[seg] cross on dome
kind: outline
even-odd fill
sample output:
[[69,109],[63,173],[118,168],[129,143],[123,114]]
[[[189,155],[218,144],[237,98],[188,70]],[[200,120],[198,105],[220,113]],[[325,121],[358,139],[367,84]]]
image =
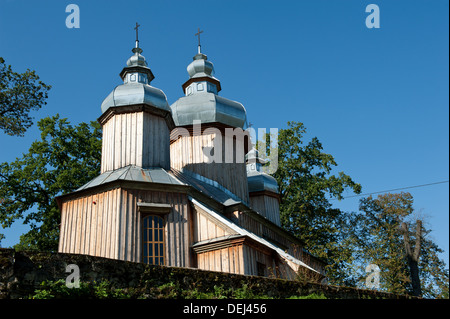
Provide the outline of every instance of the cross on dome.
[[197,36],[198,36],[198,52],[200,55],[201,51],[201,45],[200,38],[200,34],[203,33],[203,30],[200,30],[200,28],[198,28],[198,32],[194,35]]
[[135,31],[136,29],[136,43],[135,47],[138,48],[139,46],[138,33],[138,29],[140,26],[136,21],[136,25],[134,29]]

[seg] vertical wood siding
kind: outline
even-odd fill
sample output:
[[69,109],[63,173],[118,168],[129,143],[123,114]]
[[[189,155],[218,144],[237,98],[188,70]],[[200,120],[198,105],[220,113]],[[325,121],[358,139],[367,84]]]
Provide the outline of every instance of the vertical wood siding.
[[[231,273],[244,274],[244,265],[242,252],[242,245],[234,245],[232,246],[210,251],[198,253],[197,256],[197,265],[198,269],[217,271],[227,272]],[[230,235],[237,234],[234,230],[220,223],[200,208],[201,207],[194,206],[192,210],[193,216],[193,233],[194,242],[198,242]]]
[[241,245],[239,246],[232,246],[217,250],[200,253],[197,255],[198,265],[199,269],[232,273],[239,274],[245,274],[245,270],[243,258],[243,246]]
[[[164,216],[165,238],[165,261],[168,266],[188,267],[196,266],[201,269],[251,275],[258,275],[257,262],[266,265],[266,276],[275,274],[284,278],[293,277],[298,266],[288,261],[279,259],[274,260],[272,254],[258,248],[244,244],[234,244],[214,250],[198,253],[196,257],[197,263],[193,262],[191,247],[193,243],[235,234],[236,232],[218,221],[198,207],[191,208],[186,194],[155,191],[122,189],[117,188],[95,194],[91,194],[62,202],[59,252],[91,255],[137,262],[142,261],[142,215],[138,212],[137,205],[139,201],[150,203],[170,203],[173,209]],[[295,245],[287,238],[255,220],[248,215],[241,212],[235,212],[240,224],[257,235],[286,246],[290,254],[323,273],[323,266],[303,252],[302,247]]]
[[189,207],[188,200],[185,194],[138,190],[116,189],[111,190],[66,201],[62,204],[59,252],[84,254],[137,262],[142,262],[142,217],[137,208],[137,201],[153,203],[167,203],[172,205],[172,210],[164,216],[165,224],[165,246],[166,265],[184,267],[191,265],[190,254],[190,247],[192,243],[190,239],[188,221]]
[[199,269],[232,273],[250,275],[258,275],[258,263],[265,265],[265,271],[264,276],[276,276],[278,270],[279,276],[285,278],[296,272],[284,262],[280,264],[276,263],[272,256],[245,244],[234,245],[220,249],[198,253],[197,257]]
[[162,118],[146,112],[137,112],[133,113],[116,114],[109,119],[103,126],[101,174],[106,171],[114,170],[129,165],[136,165],[142,167],[162,167],[168,169],[170,164],[170,149],[169,145],[170,133],[165,120]]
[[62,203],[60,236],[59,243],[59,252],[67,253],[84,254],[110,258],[118,258],[118,241],[119,237],[117,233],[119,225],[119,217],[121,212],[120,201],[120,189],[114,189],[100,193],[89,195]]
[[194,232],[193,237],[194,242],[198,242],[229,235],[236,234],[236,232],[230,228],[229,228],[224,225],[219,225],[217,221],[211,217],[199,207],[195,206],[193,213]]
[[140,201],[150,203],[167,203],[172,205],[171,212],[163,216],[164,220],[165,252],[165,259],[166,265],[171,266],[185,267],[190,265],[190,244],[188,228],[189,210],[188,200],[185,194],[151,191],[122,189],[122,195],[123,211],[120,217],[121,228],[119,241],[122,247],[119,253],[119,259],[132,261],[141,262],[142,258],[142,216],[137,210],[137,202]]
[[[271,255],[242,243],[238,244],[232,244],[228,247],[202,252],[197,254],[198,268],[208,270],[250,275],[257,275],[257,262],[266,265],[266,276],[270,275],[270,269],[275,269],[275,262]],[[194,206],[194,241],[199,242],[215,238],[219,238],[228,235],[237,234],[235,231],[223,225],[218,224],[216,220],[201,209],[200,207]]]
[[[243,158],[241,163],[236,162],[236,158],[232,163],[225,163],[226,157],[226,151],[230,152],[226,148],[225,138],[222,139],[222,157],[217,156],[221,162],[208,163],[208,156],[205,155],[206,150],[209,150],[214,147],[214,139],[220,139],[219,130],[217,133],[189,136],[183,136],[170,145],[170,153],[171,167],[178,170],[185,169],[215,181],[246,202],[249,202],[246,166]],[[236,145],[233,145],[233,154],[236,154]]]
[[244,244],[243,247],[243,258],[245,267],[244,270],[244,274],[249,275],[258,275],[257,267],[257,263],[261,263],[266,267],[265,272],[265,276],[268,276],[271,271],[276,267],[276,265],[272,257],[254,248]]
[[250,204],[253,209],[280,227],[280,221],[279,202],[277,198],[271,196],[263,195],[259,195],[257,196],[250,196]]

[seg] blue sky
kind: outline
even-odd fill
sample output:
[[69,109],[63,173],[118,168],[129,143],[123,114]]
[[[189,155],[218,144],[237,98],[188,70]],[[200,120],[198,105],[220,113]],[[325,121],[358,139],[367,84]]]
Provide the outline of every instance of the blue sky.
[[[368,193],[449,180],[449,83],[448,1],[316,0],[288,1],[217,0],[175,1],[92,1],[80,0],[62,1],[0,0],[0,55],[19,72],[34,68],[44,82],[53,86],[49,94],[48,105],[33,114],[36,120],[57,113],[75,123],[96,120],[100,115],[101,102],[120,81],[119,74],[134,47],[134,24],[140,22],[140,46],[156,78],[151,84],[165,91],[170,104],[182,96],[181,84],[188,79],[186,69],[197,49],[197,40],[194,34],[199,26],[202,30],[202,50],[214,64],[217,78],[221,81],[222,89],[220,95],[243,103],[255,128],[285,128],[287,121],[302,121],[308,130],[307,140],[315,136],[322,142],[325,152],[333,155],[338,164],[335,173],[343,171],[363,186],[363,193]],[[442,257],[448,262],[449,240],[449,185],[445,183],[432,186],[407,189],[415,198],[415,208],[433,230],[431,236],[445,252]],[[0,162],[11,161],[26,151],[39,134],[35,124],[23,137],[10,137],[0,133]],[[365,7],[371,3],[379,5],[381,28],[369,30],[365,24],[366,16]],[[80,7],[80,29],[68,29],[65,24],[67,14],[64,9],[72,2]],[[2,246],[14,245],[25,228],[16,222],[12,229],[0,230],[6,237]],[[359,197],[334,202],[335,206],[350,211],[358,210]]]

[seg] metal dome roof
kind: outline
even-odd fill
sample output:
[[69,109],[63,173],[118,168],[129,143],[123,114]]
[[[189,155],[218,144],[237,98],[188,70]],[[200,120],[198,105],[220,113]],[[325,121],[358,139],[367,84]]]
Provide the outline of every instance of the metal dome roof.
[[216,122],[235,127],[245,128],[247,121],[245,107],[240,103],[217,95],[221,89],[219,80],[213,76],[214,72],[214,68],[213,63],[207,60],[207,56],[200,52],[194,56],[193,61],[188,65],[187,70],[190,78],[182,86],[186,96],[179,99],[171,105],[172,115],[176,126],[181,126],[192,125],[194,120],[198,120],[202,123],[212,123]]
[[265,173],[261,172],[257,172],[257,174],[249,174],[247,175],[248,179],[248,188],[250,193],[254,192],[263,191],[267,191],[275,193],[279,193],[278,185],[276,179],[273,177]]
[[101,106],[102,113],[106,112],[111,107],[140,104],[145,104],[171,112],[170,108],[168,104],[166,96],[162,90],[146,84],[140,83],[127,83],[118,86],[106,97]]
[[275,178],[262,171],[262,164],[266,163],[267,161],[261,158],[259,154],[259,151],[253,148],[245,155],[247,166],[247,172],[248,188],[250,193],[254,192],[265,191],[273,192],[278,194],[279,192],[278,184]]
[[144,56],[141,55],[142,49],[137,46],[131,51],[135,54],[127,60],[127,66],[121,71],[120,76],[125,83],[116,87],[103,101],[101,107],[102,113],[106,112],[110,107],[114,107],[139,104],[146,104],[169,112],[171,111],[165,95],[163,91],[150,85],[150,82],[155,78],[148,66]]
[[174,122],[176,126],[192,125],[194,120],[198,120],[202,123],[212,123],[217,122],[234,127],[244,127],[246,123],[246,111],[244,107],[241,103],[224,98],[209,92],[205,92],[180,98],[170,106]]
[[212,77],[214,74],[214,68],[213,63],[207,60],[207,56],[201,53],[200,53],[196,55],[195,55],[193,59],[194,61],[189,64],[187,68],[188,73],[191,78],[193,77],[210,76]]

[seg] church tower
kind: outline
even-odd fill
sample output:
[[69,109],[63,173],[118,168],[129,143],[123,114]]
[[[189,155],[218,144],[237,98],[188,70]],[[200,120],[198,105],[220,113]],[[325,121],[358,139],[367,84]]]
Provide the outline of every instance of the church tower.
[[[248,203],[248,191],[246,178],[245,155],[247,151],[248,143],[247,133],[243,130],[246,124],[246,110],[241,103],[217,95],[221,90],[221,83],[214,75],[214,66],[201,51],[200,39],[197,52],[193,60],[186,68],[190,78],[181,86],[185,95],[171,105],[172,115],[176,127],[171,133],[171,167],[186,174],[215,186],[231,194],[236,200]],[[201,30],[196,35],[200,36]]]
[[174,126],[169,106],[165,95],[163,91],[150,85],[154,76],[146,61],[145,57],[140,54],[144,51],[139,46],[139,42],[136,38],[136,46],[131,50],[134,54],[128,59],[127,64],[119,74],[124,83],[119,85],[106,97],[101,106],[102,114],[99,120],[103,128],[103,139],[102,150],[101,173],[106,171],[115,170],[129,165],[133,165],[144,168],[155,167],[170,168],[170,162],[169,139],[170,131]]
[[133,54],[129,59],[120,74],[123,84],[118,85],[104,100],[101,106],[102,113],[98,120],[103,128],[101,170],[101,174],[73,192],[56,198],[62,214],[58,252],[82,254],[160,265],[191,266],[189,241],[179,241],[179,233],[188,234],[187,226],[188,214],[186,187],[169,173],[170,167],[170,131],[174,126],[169,105],[163,91],[150,85],[154,77],[142,53],[137,36],[137,24],[136,29],[136,45],[132,50]]

